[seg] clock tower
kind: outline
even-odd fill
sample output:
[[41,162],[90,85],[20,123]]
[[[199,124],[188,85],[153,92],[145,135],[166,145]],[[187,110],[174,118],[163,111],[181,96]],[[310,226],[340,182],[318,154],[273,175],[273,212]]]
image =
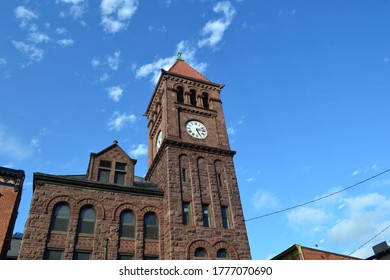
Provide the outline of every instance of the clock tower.
[[152,181],[164,190],[163,207],[161,221],[164,225],[160,234],[165,239],[161,249],[163,259],[216,259],[220,258],[237,259],[250,259],[251,257],[240,197],[233,161],[234,152],[230,148],[220,95],[224,85],[212,82],[185,62],[179,54],[178,59],[168,71],[163,70],[145,114],[148,119],[148,171],[145,179]]

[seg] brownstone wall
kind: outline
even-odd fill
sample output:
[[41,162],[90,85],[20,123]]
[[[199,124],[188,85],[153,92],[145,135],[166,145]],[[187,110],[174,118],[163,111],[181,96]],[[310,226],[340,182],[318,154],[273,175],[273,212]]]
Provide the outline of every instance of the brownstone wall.
[[[34,194],[20,251],[19,259],[43,259],[45,248],[64,250],[64,259],[72,259],[74,251],[92,251],[92,259],[104,259],[106,254],[108,259],[117,259],[119,253],[133,254],[136,259],[142,259],[144,255],[163,256],[162,244],[164,243],[164,238],[161,234],[164,230],[164,220],[161,197],[145,196],[109,191],[59,185],[50,183],[36,182]],[[50,232],[49,229],[54,206],[61,202],[65,202],[70,206],[71,214],[68,232]],[[91,205],[95,208],[97,215],[95,233],[94,235],[83,234],[77,235],[77,226],[80,209],[86,205]],[[136,238],[119,239],[119,221],[120,213],[126,209],[132,210],[136,218]],[[143,233],[143,221],[144,215],[149,212],[153,212],[157,215],[160,225],[160,240],[144,240]],[[105,251],[107,242],[107,252]]]
[[[232,158],[228,156],[212,154],[204,152],[192,151],[166,146],[162,150],[156,166],[151,174],[150,180],[155,182],[165,190],[164,202],[164,217],[166,221],[164,237],[166,252],[165,259],[193,259],[197,243],[201,242],[208,253],[210,259],[215,259],[217,249],[226,249],[231,259],[251,259],[250,251],[237,183]],[[183,225],[182,216],[182,201],[191,202],[192,225]],[[202,204],[208,204],[210,208],[211,227],[203,227]],[[228,206],[229,212],[230,228],[222,228],[221,206]],[[180,170],[184,166],[188,168],[188,179],[182,183]],[[222,186],[217,187],[217,171],[222,172]]]

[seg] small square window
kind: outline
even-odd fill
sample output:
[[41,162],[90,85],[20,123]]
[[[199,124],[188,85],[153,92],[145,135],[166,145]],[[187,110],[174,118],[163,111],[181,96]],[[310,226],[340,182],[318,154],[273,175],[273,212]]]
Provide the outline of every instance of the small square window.
[[115,167],[116,171],[117,170],[125,171],[127,163],[126,165],[126,163],[116,162]]
[[100,160],[100,165],[98,166],[106,168],[111,168],[111,161],[104,160]]
[[125,174],[127,173],[119,172],[115,172],[114,182],[115,184],[124,185],[125,183]]
[[98,177],[98,181],[104,183],[109,183],[110,171],[108,170],[103,169],[99,169]]

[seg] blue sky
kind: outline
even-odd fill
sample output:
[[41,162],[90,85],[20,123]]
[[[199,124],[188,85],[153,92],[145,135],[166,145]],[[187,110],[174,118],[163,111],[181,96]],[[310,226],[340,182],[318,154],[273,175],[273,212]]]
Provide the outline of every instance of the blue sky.
[[[187,62],[214,82],[227,84],[222,92],[224,111],[232,149],[236,151],[235,164],[246,220],[316,199],[355,184],[390,168],[390,120],[389,115],[390,93],[390,1],[369,1],[310,1],[278,0],[205,1],[62,0],[22,1],[3,1],[0,5],[0,166],[26,170],[26,177],[20,212],[15,231],[23,231],[32,194],[32,172],[59,174],[85,174],[90,152],[98,152],[118,140],[121,147],[137,160],[136,174],[143,177],[147,168],[147,133],[145,112],[161,68],[168,69],[175,60],[178,50]],[[288,211],[246,222],[253,259],[267,259],[283,251],[295,243],[343,254],[350,254],[390,225],[390,173],[385,173],[364,183],[323,200]],[[372,246],[385,240],[390,242],[390,228],[352,254],[361,258],[372,255]]]

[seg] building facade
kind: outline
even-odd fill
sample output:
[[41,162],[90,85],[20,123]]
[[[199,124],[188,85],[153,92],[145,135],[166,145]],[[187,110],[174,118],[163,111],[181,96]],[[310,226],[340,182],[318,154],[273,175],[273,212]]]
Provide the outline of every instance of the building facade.
[[230,149],[220,96],[223,85],[212,83],[179,57],[169,71],[163,70],[145,114],[148,119],[148,172],[144,179],[134,175],[135,160],[131,159],[116,142],[98,153],[91,154],[87,174],[63,176],[34,173],[33,196],[18,259],[217,259],[221,258],[236,259],[251,259],[250,251],[233,160],[235,152]]
[[0,259],[5,259],[11,243],[13,231],[17,217],[19,205],[21,199],[25,174],[23,170],[18,170],[2,167],[0,167]]

